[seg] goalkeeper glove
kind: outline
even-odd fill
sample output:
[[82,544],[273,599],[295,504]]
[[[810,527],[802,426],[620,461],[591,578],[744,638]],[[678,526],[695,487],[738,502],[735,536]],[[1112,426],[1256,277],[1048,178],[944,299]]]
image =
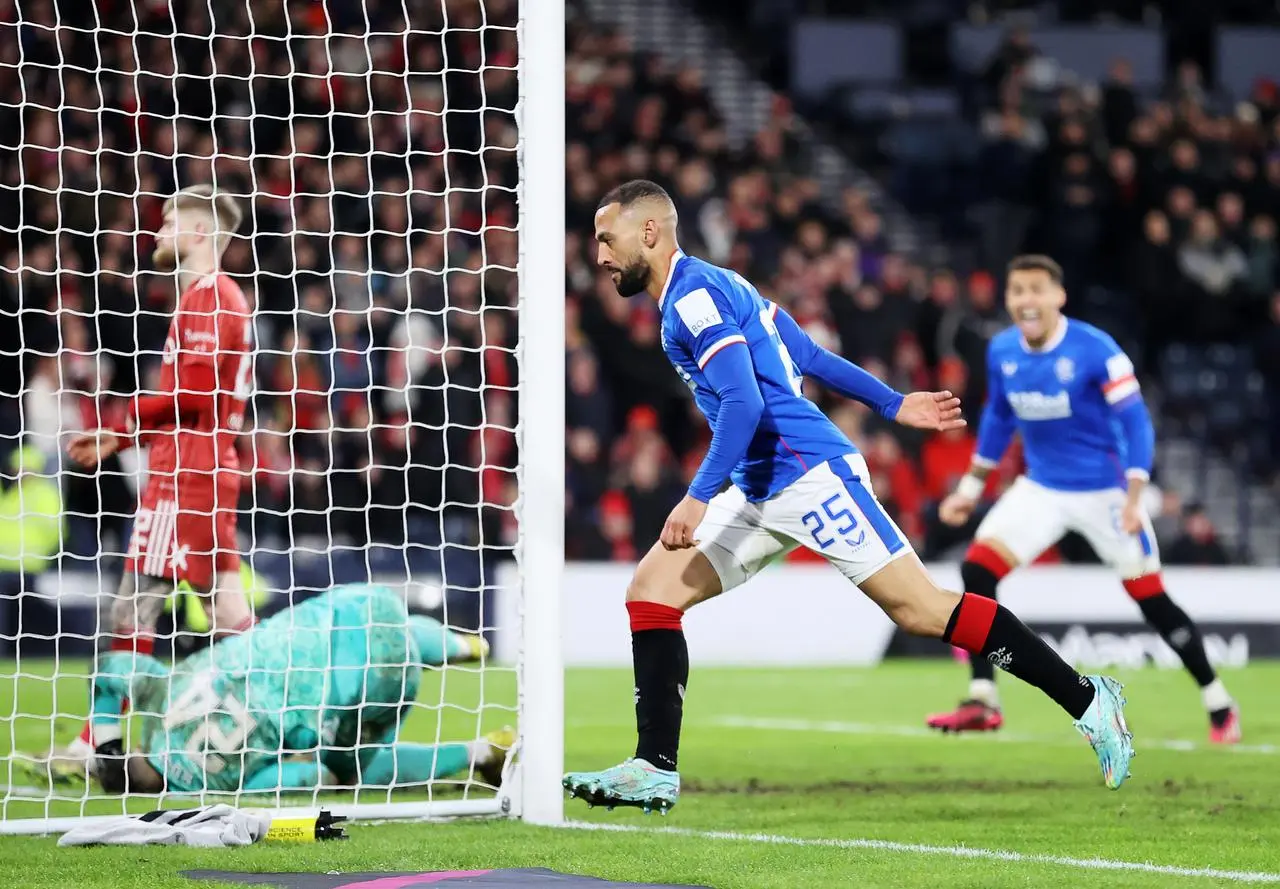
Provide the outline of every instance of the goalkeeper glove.
[[126,759],[121,738],[104,742],[96,747],[95,754],[97,769],[97,776],[104,790],[110,793],[124,793],[126,789]]

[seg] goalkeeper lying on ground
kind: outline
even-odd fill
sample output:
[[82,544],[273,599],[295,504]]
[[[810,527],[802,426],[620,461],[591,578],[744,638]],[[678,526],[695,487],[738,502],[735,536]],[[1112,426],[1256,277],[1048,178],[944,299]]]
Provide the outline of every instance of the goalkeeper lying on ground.
[[[427,745],[396,741],[400,726],[417,694],[423,667],[482,658],[487,646],[480,637],[454,633],[428,617],[410,616],[400,598],[389,588],[362,584],[340,587],[273,616],[246,634],[228,637],[176,664],[172,672],[153,657],[117,651],[103,657],[93,683],[92,704],[96,775],[107,792],[209,791],[312,789],[319,785],[387,786],[419,783],[474,768],[484,781],[497,785],[511,735],[507,730],[470,743]],[[129,700],[135,749],[124,751],[121,711]]]

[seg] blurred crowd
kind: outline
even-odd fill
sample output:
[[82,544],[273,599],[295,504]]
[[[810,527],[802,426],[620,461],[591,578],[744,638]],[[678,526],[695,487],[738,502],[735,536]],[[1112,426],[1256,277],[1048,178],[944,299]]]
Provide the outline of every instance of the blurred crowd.
[[[1173,341],[1204,342],[1246,338],[1276,309],[1275,203],[1280,176],[1275,89],[1261,84],[1253,104],[1217,117],[1193,66],[1184,67],[1168,99],[1147,109],[1126,85],[1127,66],[1117,63],[1114,81],[1096,94],[1066,91],[1034,96],[1023,81],[1033,48],[1016,36],[991,65],[991,105],[982,110],[983,151],[982,262],[972,271],[923,266],[889,248],[880,214],[857,188],[844,192],[836,210],[824,201],[794,132],[792,108],[777,95],[768,121],[747,145],[733,150],[696,71],[632,52],[620,34],[572,28],[568,75],[568,511],[570,556],[591,559],[633,559],[650,545],[705,452],[710,433],[660,353],[656,308],[643,299],[621,300],[593,264],[591,222],[597,196],[621,179],[644,175],[668,186],[679,209],[684,249],[743,273],[768,297],[787,307],[812,337],[902,389],[947,388],[961,395],[975,419],[985,394],[985,346],[990,337],[1009,323],[1000,295],[1002,268],[1015,253],[1034,247],[1052,252],[1066,266],[1069,289],[1100,305],[1070,305],[1115,332],[1140,358]],[[867,455],[879,496],[926,557],[938,556],[970,537],[973,525],[955,532],[936,521],[936,505],[966,469],[973,446],[973,429],[928,437],[888,426],[862,407],[809,384],[808,391]],[[1168,545],[1208,540],[1226,556],[1204,511],[1156,491],[1151,499]],[[990,482],[987,498],[995,497],[1022,468],[1016,447]],[[1089,559],[1077,540],[1045,558]],[[1177,544],[1172,558],[1191,557],[1197,548]]]
[[[511,545],[515,539],[516,94],[516,0],[438,0],[393,4],[287,2],[132,4],[117,0],[24,3],[19,27],[13,0],[0,0],[0,94],[24,99],[0,105],[0,305],[20,322],[0,325],[0,422],[58,466],[67,435],[95,426],[137,388],[153,388],[174,298],[171,282],[146,271],[163,199],[181,186],[208,181],[245,198],[248,219],[224,260],[256,308],[256,387],[244,438],[243,526],[258,546],[385,542]],[[999,292],[1001,263],[1029,239],[1037,206],[1055,221],[1052,248],[1074,281],[1092,277],[1128,286],[1146,338],[1253,331],[1275,307],[1275,184],[1280,183],[1274,93],[1261,92],[1251,114],[1219,115],[1189,73],[1166,101],[1146,111],[1125,89],[1123,67],[1097,99],[1070,93],[1036,105],[1022,87],[1016,50],[997,78],[984,119],[992,186],[982,269],[928,268],[890,249],[880,213],[858,189],[824,202],[785,96],[776,97],[767,122],[745,146],[732,146],[697,70],[633,51],[624,37],[572,17],[567,58],[566,545],[570,559],[635,559],[653,541],[705,452],[710,432],[661,352],[656,308],[644,299],[622,300],[595,267],[591,231],[597,197],[622,180],[644,176],[665,184],[678,204],[684,249],[740,271],[792,312],[812,337],[903,389],[948,388],[962,396],[974,418],[983,398],[985,341],[1007,323]],[[903,434],[863,408],[806,385],[868,457],[881,499],[927,556],[961,543],[966,532],[940,527],[934,506],[967,468],[973,429],[939,435]],[[62,466],[73,547],[92,548],[125,530],[137,455],[127,454],[94,479]],[[1016,449],[989,483],[994,496],[1019,470]]]
[[979,179],[987,188],[982,200],[981,255],[986,266],[996,268],[1025,243],[1032,240],[1059,259],[1067,271],[1069,292],[1082,293],[1097,285],[1109,290],[1110,310],[1132,325],[1150,357],[1170,342],[1247,342],[1256,330],[1270,321],[1280,282],[1276,233],[1280,202],[1280,92],[1275,81],[1260,78],[1249,101],[1236,102],[1213,93],[1195,63],[1183,62],[1163,96],[1145,97],[1135,90],[1129,63],[1117,59],[1105,84],[1048,90],[1038,88],[1029,72],[1038,52],[1024,32],[1014,30],[985,74],[991,97],[979,120],[984,141]]
[[[648,300],[618,298],[609,277],[596,270],[590,230],[598,196],[622,178],[650,177],[669,187],[680,214],[683,248],[748,276],[766,297],[783,303],[816,341],[858,362],[903,390],[942,385],[977,403],[983,393],[984,342],[1007,322],[993,275],[981,271],[961,279],[947,269],[926,269],[889,249],[881,217],[860,191],[849,189],[836,212],[825,205],[793,130],[795,119],[786,98],[776,97],[768,122],[744,147],[733,149],[695,68],[669,68],[663,59],[631,52],[624,37],[594,28],[571,28],[568,85],[567,387],[568,543],[570,558],[633,559],[657,537],[667,514],[695,472],[709,442],[709,430],[660,350],[657,308]],[[972,447],[971,431],[931,437],[901,434],[859,406],[808,385],[810,394],[866,453],[881,496],[909,536],[923,545],[934,535],[942,546],[953,537],[937,526],[932,507],[966,469]],[[1014,454],[1002,478],[1010,479],[1018,463]]]
[[[12,0],[0,4],[0,120],[0,259],[0,304],[21,322],[3,329],[5,434],[23,432],[56,469],[68,434],[94,427],[136,389],[154,389],[175,295],[171,280],[146,271],[164,199],[179,188],[207,181],[243,198],[247,219],[223,260],[256,309],[256,384],[243,442],[245,527],[261,545],[332,541],[359,546],[372,540],[475,543],[482,533],[479,504],[494,535],[514,498],[516,187],[517,5],[513,0],[457,0],[366,5],[356,2],[146,3],[35,0],[22,4],[20,26]],[[123,527],[133,501],[130,453],[95,481],[64,465],[73,549]]]

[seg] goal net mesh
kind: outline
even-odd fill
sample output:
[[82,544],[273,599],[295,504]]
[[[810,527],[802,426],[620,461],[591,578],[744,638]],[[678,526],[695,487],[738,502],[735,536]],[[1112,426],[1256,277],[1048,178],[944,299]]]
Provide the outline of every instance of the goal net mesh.
[[[134,398],[157,391],[178,285],[150,260],[166,199],[182,188],[205,183],[238,198],[245,218],[221,260],[252,308],[251,390],[238,449],[241,474],[237,519],[241,572],[260,621],[343,584],[370,582],[391,588],[410,610],[498,643],[507,636],[493,622],[517,546],[517,362],[518,10],[516,0],[237,0],[0,0],[0,504],[0,743],[8,753],[0,823],[135,811],[202,800],[248,803],[239,790],[123,798],[43,765],[47,752],[65,747],[86,722],[95,660],[107,647],[103,602],[118,590],[147,471],[147,447],[126,450],[85,471],[67,457],[68,442],[119,417]],[[516,721],[515,652],[500,644],[480,662],[425,666],[415,700],[405,702],[398,741],[421,744],[470,742]],[[315,787],[274,787],[253,806],[331,805],[334,801],[385,804],[498,807],[498,795],[465,757],[460,769],[408,787],[364,786],[325,769]],[[178,588],[157,627],[155,657],[168,668],[210,645],[209,622],[198,594]],[[221,717],[238,705],[188,691],[162,705],[190,719],[193,703]],[[203,765],[238,740],[220,726],[199,733]],[[334,734],[324,730],[308,750],[279,739],[281,757],[321,759]],[[124,744],[135,749],[146,742],[145,714],[126,717]],[[362,743],[390,746],[395,733]]]

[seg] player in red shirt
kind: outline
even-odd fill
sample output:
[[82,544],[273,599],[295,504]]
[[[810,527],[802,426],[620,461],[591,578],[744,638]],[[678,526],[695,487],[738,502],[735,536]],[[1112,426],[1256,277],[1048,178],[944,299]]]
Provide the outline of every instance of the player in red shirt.
[[[158,271],[175,272],[180,293],[163,353],[158,393],[135,395],[125,420],[114,428],[80,435],[69,444],[70,457],[89,469],[116,451],[137,445],[148,447],[148,481],[139,503],[121,585],[105,617],[112,650],[153,651],[155,629],[168,595],[184,579],[203,595],[215,636],[243,632],[254,622],[240,578],[236,534],[236,512],[241,475],[235,443],[242,429],[253,377],[251,310],[241,289],[219,269],[221,257],[243,216],[235,200],[206,185],[181,190],[167,202],[152,259]],[[84,763],[92,756],[93,745],[89,724],[64,755]]]

